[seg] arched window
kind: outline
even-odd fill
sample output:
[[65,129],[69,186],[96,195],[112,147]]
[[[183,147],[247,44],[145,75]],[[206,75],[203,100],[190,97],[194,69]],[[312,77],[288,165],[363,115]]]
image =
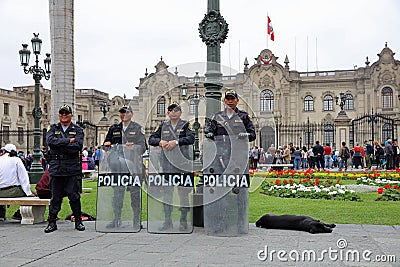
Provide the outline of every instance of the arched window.
[[391,139],[393,135],[392,133],[393,129],[391,124],[386,123],[386,124],[383,125],[382,130],[382,138],[383,136],[382,140],[384,140]]
[[344,107],[344,110],[353,110],[354,108],[354,100],[352,95],[350,94],[346,94],[346,99]]
[[393,92],[391,88],[390,87],[386,87],[382,89],[382,107],[383,109],[388,108],[392,108],[393,96]]
[[333,144],[334,142],[334,129],[333,125],[329,124],[328,124],[324,126],[324,141],[325,145],[326,143]]
[[332,111],[333,109],[333,97],[331,95],[327,95],[325,96],[324,97],[324,111]]
[[304,102],[304,110],[307,111],[313,111],[314,109],[314,101],[312,96],[309,95],[305,97]]
[[166,107],[165,108],[166,102],[166,101],[164,96],[163,96],[159,97],[159,98],[157,102],[157,115],[165,115],[165,111]]
[[261,92],[260,99],[260,107],[261,111],[273,111],[274,107],[274,97],[272,91],[268,90],[264,90]]

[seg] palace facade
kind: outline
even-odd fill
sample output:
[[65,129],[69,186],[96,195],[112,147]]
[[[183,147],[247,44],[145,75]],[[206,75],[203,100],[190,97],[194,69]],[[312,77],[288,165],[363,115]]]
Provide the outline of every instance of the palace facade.
[[[256,127],[257,138],[254,144],[266,148],[273,144],[280,145],[292,142],[296,145],[312,146],[318,139],[321,143],[329,143],[338,149],[343,141],[352,144],[375,140],[382,142],[389,138],[398,138],[398,126],[400,122],[400,61],[395,59],[393,51],[385,45],[375,62],[371,62],[366,58],[365,66],[349,70],[334,70],[310,72],[301,72],[290,69],[289,58],[285,58],[283,64],[278,63],[276,56],[270,50],[266,49],[260,52],[252,66],[245,60],[243,71],[235,75],[221,77],[222,90],[235,89],[240,96],[239,107],[250,114]],[[193,78],[179,75],[178,68],[171,72],[164,61],[160,60],[156,65],[154,73],[146,74],[140,80],[138,88],[139,94],[131,99],[117,96],[110,99],[108,93],[93,89],[76,89],[75,120],[85,127],[85,146],[93,146],[102,143],[109,126],[119,120],[118,110],[121,105],[128,104],[132,106],[135,120],[144,126],[148,135],[152,132],[159,123],[167,119],[166,108],[172,102],[180,103],[183,110],[182,119],[194,121],[195,105],[191,97],[197,91],[201,100],[199,104],[200,142],[203,138],[202,129],[204,123],[206,102],[204,98],[206,77],[200,77],[200,82],[196,88]],[[32,113],[34,102],[34,86],[19,86],[12,90],[0,89],[1,146],[13,141],[20,150],[32,150],[33,144],[32,130],[34,125]],[[50,111],[51,94],[50,90],[40,87],[40,103],[43,113],[41,120],[41,128],[44,134],[50,122]],[[187,88],[187,94],[182,96],[182,87]],[[42,144],[46,144],[43,137]]]

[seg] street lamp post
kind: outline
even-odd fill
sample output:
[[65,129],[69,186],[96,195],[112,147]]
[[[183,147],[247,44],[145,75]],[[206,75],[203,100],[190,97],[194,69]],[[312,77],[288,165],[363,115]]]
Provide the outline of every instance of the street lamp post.
[[43,77],[47,80],[49,80],[51,71],[50,69],[51,61],[50,54],[46,52],[46,58],[44,59],[45,71],[39,65],[39,57],[41,49],[42,40],[38,36],[40,35],[34,33],[34,37],[31,39],[33,52],[36,56],[35,65],[28,67],[31,52],[27,49],[28,45],[22,43],[23,49],[19,51],[21,65],[23,68],[25,74],[33,74],[33,78],[35,82],[35,106],[32,112],[34,119],[34,146],[33,161],[32,166],[29,173],[31,183],[35,183],[39,181],[43,173],[43,169],[40,163],[40,120],[42,113],[40,106],[40,81]]
[[[200,154],[199,143],[199,131],[200,125],[198,117],[198,108],[200,101],[203,96],[200,96],[198,92],[198,87],[200,83],[200,79],[199,72],[196,72],[194,78],[195,94],[191,95],[188,97],[189,103],[193,103],[194,105],[194,109],[195,121],[193,125],[193,127],[195,131],[194,154],[194,166],[195,170],[200,170],[201,168],[201,163],[199,158]],[[187,94],[187,87],[184,83],[181,87],[181,96],[186,98]]]

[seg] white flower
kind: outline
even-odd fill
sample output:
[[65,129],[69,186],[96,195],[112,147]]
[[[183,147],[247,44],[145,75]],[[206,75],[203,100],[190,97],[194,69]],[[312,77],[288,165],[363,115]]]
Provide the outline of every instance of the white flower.
[[345,191],[341,189],[340,190],[339,188],[338,193],[343,194],[345,194]]
[[337,193],[337,191],[331,191],[333,192],[329,192],[328,195],[336,195]]
[[297,191],[296,190],[292,190],[292,192],[294,195]]

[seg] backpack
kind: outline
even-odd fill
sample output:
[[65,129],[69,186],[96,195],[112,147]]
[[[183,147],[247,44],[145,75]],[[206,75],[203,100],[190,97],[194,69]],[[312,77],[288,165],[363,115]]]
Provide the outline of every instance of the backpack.
[[376,147],[377,153],[379,156],[383,156],[384,154],[384,149],[380,146],[378,146]]
[[344,147],[343,156],[345,158],[349,158],[350,156],[350,152],[348,147]]

